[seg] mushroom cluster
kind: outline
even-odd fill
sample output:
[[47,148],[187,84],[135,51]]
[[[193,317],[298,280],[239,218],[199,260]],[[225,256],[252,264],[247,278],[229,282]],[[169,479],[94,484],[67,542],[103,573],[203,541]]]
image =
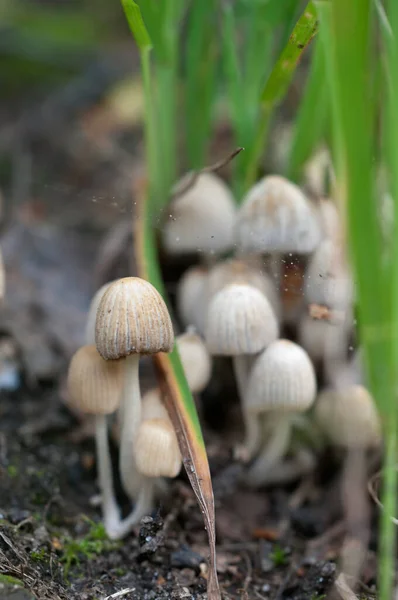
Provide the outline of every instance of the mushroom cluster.
[[[294,451],[294,429],[299,426],[312,427],[315,420],[309,412],[320,389],[320,406],[325,392],[346,398],[347,409],[357,401],[353,386],[364,384],[359,361],[359,351],[354,361],[355,326],[354,313],[355,291],[345,247],[343,229],[335,202],[327,198],[309,198],[301,188],[283,177],[275,175],[265,176],[251,188],[238,207],[232,201],[232,195],[216,175],[207,173],[200,176],[170,204],[167,221],[163,225],[163,247],[169,257],[185,255],[190,262],[177,285],[176,305],[179,318],[184,326],[193,326],[204,338],[211,356],[231,357],[244,427],[243,442],[236,444],[236,455],[249,462],[245,477],[246,484],[257,486],[293,480],[314,467],[315,457],[312,449],[301,445]],[[325,437],[331,441],[327,427],[330,420],[317,419],[317,427],[325,431]],[[377,431],[377,415],[371,396],[366,392],[376,420],[374,426]],[[183,189],[184,179],[175,189]]]
[[[139,356],[171,351],[174,344],[174,333],[169,313],[162,297],[150,283],[135,277],[127,277],[105,285],[94,295],[88,315],[86,330],[86,344],[75,353],[69,366],[68,379],[69,403],[72,408],[95,416],[97,462],[104,524],[109,537],[116,539],[125,536],[139,520],[153,509],[155,495],[164,489],[163,477],[172,478],[178,475],[182,462],[176,435],[158,389],[149,390],[141,399],[139,376]],[[193,393],[198,393],[206,386],[211,374],[211,358],[202,340],[191,330],[176,339],[189,385]],[[109,418],[116,415],[118,425],[119,457],[119,473],[124,490],[134,504],[131,514],[122,520],[115,494],[108,436]]]

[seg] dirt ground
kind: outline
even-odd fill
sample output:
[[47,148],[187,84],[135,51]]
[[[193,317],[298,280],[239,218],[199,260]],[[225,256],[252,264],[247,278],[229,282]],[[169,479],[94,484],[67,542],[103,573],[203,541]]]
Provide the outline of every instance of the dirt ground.
[[[171,486],[169,498],[127,539],[117,543],[107,540],[100,522],[100,512],[90,501],[97,492],[93,440],[76,415],[72,415],[64,405],[64,382],[68,359],[83,340],[85,317],[91,295],[104,281],[133,272],[134,261],[131,255],[132,180],[141,173],[141,139],[138,129],[108,131],[99,91],[71,106],[56,99],[44,113],[39,106],[16,118],[13,114],[0,131],[1,169],[5,202],[1,244],[7,272],[7,300],[0,317],[0,386],[8,372],[17,380],[17,390],[1,391],[0,408],[0,599],[27,600],[31,598],[58,600],[204,598],[206,587],[206,535],[197,504],[183,473]],[[322,451],[315,475],[289,488],[250,491],[239,483],[243,467],[232,460],[233,433],[239,420],[234,389],[214,386],[206,393],[202,417],[214,482],[217,522],[219,579],[225,599],[320,600],[331,592],[339,597],[335,583],[342,546],[348,553],[356,551],[356,539],[347,534],[339,497],[339,458]],[[375,598],[376,556],[376,511],[374,507],[369,549],[364,555],[358,598]],[[164,264],[169,292],[172,297],[180,265]],[[228,134],[220,132],[214,153],[223,156],[225,148],[231,149]],[[146,387],[152,384],[151,371],[144,370]],[[120,501],[127,505],[119,489]]]

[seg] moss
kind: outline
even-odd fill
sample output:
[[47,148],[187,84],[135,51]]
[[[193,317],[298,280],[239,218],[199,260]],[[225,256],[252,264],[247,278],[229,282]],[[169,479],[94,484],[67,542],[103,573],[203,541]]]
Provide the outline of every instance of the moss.
[[287,564],[288,560],[288,553],[284,549],[277,545],[276,544],[273,550],[270,554],[270,558],[272,561],[275,567],[283,566]]
[[0,584],[14,585],[18,586],[23,587],[23,582],[17,578],[12,576],[1,574],[0,575]]
[[14,465],[9,465],[7,468],[7,472],[9,477],[11,478],[15,478],[17,477],[19,473],[18,468]]
[[82,558],[91,559],[97,555],[114,550],[120,547],[121,541],[112,541],[108,539],[103,524],[94,522],[86,519],[90,526],[89,530],[84,538],[76,539],[66,537],[62,538],[62,552],[60,560],[64,565],[64,574],[67,579],[71,566],[77,564]]
[[30,553],[30,557],[33,561],[38,562],[43,562],[48,560],[48,552],[45,548],[41,548],[41,549],[37,551],[33,551]]

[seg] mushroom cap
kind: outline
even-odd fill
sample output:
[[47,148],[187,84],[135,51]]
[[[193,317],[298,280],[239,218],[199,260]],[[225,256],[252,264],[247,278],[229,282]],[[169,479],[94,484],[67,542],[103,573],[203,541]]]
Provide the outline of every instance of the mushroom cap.
[[200,336],[193,332],[188,331],[176,338],[177,345],[184,371],[189,387],[192,393],[199,393],[203,391],[210,381],[212,366],[212,360],[204,342]]
[[207,307],[207,291],[208,269],[202,266],[194,266],[187,269],[178,283],[176,292],[177,300],[177,311],[184,326],[194,326],[197,331],[202,334],[204,333]]
[[325,358],[326,339],[330,332],[333,325],[327,321],[322,319],[313,319],[310,315],[306,314],[300,319],[298,330],[298,341],[300,345],[308,354],[313,361],[320,361]]
[[114,282],[112,281],[101,286],[94,295],[91,301],[86,322],[85,341],[87,345],[91,345],[95,344],[95,328],[96,324],[97,312],[101,299],[108,287]]
[[260,351],[278,337],[278,323],[269,301],[260,291],[252,286],[244,284],[231,284],[222,289],[211,299],[208,309],[205,340],[209,351],[215,355],[237,356],[247,354],[254,354]]
[[352,304],[354,293],[354,287],[353,280],[348,268],[344,263],[341,248],[329,239],[325,239],[320,244],[312,257],[308,267],[305,279],[305,296],[308,303],[313,303],[341,310],[346,310]]
[[375,446],[381,443],[381,431],[378,413],[372,397],[366,388],[361,385],[353,385],[339,390],[332,389],[322,392],[319,396],[315,408],[315,417],[319,425],[333,445],[349,448],[365,448]]
[[240,259],[232,258],[216,264],[210,269],[208,277],[208,297],[211,298],[219,291],[230,284],[237,283],[241,283],[250,285],[256,288],[266,296],[270,303],[276,315],[280,315],[280,302],[276,288],[272,279],[265,271],[261,260],[257,257],[249,257],[251,258]]
[[144,421],[150,419],[159,419],[170,420],[167,410],[161,399],[162,398],[160,389],[158,387],[148,390],[142,397],[142,405],[141,420]]
[[237,215],[236,228],[236,240],[239,248],[244,252],[285,252],[308,253],[313,251],[319,243],[321,234],[315,210],[298,186],[279,176],[272,175],[265,177],[252,187],[245,198]]
[[304,166],[304,179],[306,186],[315,196],[321,196],[328,192],[325,185],[327,181],[334,180],[335,178],[332,161],[329,150],[325,147],[320,147],[306,163]]
[[[216,175],[209,173],[202,173],[198,177],[194,185],[181,195],[176,197],[170,204],[167,210],[169,219],[164,225],[162,238],[165,249],[172,254],[183,254],[200,251],[221,253],[231,249],[233,242],[233,232],[236,210],[233,197],[227,185]],[[177,184],[175,191],[186,185],[192,174],[188,174]]]
[[253,412],[263,412],[271,410],[286,412],[301,412],[306,410],[314,403],[316,392],[316,379],[314,369],[311,361],[304,349],[289,340],[279,339],[270,344],[259,356],[253,365],[248,384],[247,409]]
[[67,382],[69,396],[68,402],[72,407],[89,414],[111,414],[119,407],[123,384],[123,363],[119,361],[106,361],[102,359],[94,345],[87,345],[82,347],[73,355],[69,367]]
[[135,277],[127,277],[116,281],[110,285],[103,295],[98,308],[96,323],[96,345],[98,351],[104,359],[114,360],[133,354],[150,354],[160,352],[171,352],[174,341],[173,327],[170,316],[164,300],[157,290],[148,281]]
[[134,443],[134,457],[137,470],[142,474],[149,477],[175,477],[179,473],[182,463],[181,456],[175,432],[169,420],[156,418],[143,421],[140,425]]

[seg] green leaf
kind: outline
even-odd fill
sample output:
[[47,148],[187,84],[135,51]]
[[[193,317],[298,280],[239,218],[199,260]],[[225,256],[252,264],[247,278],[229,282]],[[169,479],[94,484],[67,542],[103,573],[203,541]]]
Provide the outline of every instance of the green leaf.
[[131,31],[140,50],[143,51],[152,48],[152,42],[143,20],[139,6],[134,0],[121,0],[124,11]]
[[293,29],[288,42],[275,65],[263,89],[260,100],[260,117],[258,125],[256,138],[247,150],[245,157],[245,188],[247,189],[254,183],[264,148],[272,112],[284,97],[303,52],[316,34],[318,27],[316,11],[313,1],[310,1]]

